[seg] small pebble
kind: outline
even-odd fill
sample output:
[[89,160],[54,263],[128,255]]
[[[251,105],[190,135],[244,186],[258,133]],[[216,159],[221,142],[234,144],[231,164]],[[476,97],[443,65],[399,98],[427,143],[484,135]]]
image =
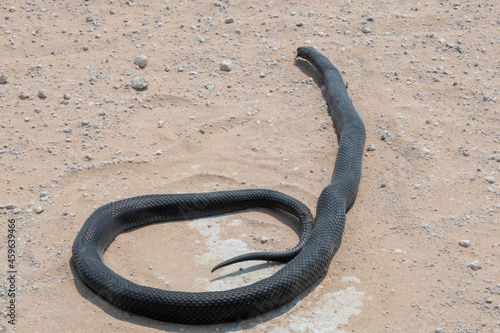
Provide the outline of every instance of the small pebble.
[[485,177],[485,180],[489,183],[493,184],[495,182],[495,178],[492,176],[489,176]]
[[388,130],[384,130],[381,135],[381,139],[383,140],[387,140],[390,136],[390,132],[389,134]]
[[370,33],[371,31],[371,29],[366,25],[364,25],[361,30],[362,30],[363,33]]
[[71,97],[69,94],[65,93],[63,96],[64,100],[69,100]]
[[367,151],[375,151],[376,149],[375,145],[374,144],[370,144],[368,148],[367,147]]
[[8,204],[4,207],[9,210],[15,209],[16,205],[15,207],[15,204],[11,203]]
[[268,238],[266,236],[262,236],[261,239],[261,243],[263,243],[263,244],[267,242],[268,240]]
[[491,304],[493,302],[491,298],[489,297],[488,296],[485,300],[485,301],[487,304]]
[[429,155],[430,154],[430,150],[426,148],[422,149],[422,150],[420,154],[421,157],[425,155]]
[[301,27],[304,26],[305,22],[303,21],[298,21],[296,24],[297,27]]
[[45,89],[39,89],[38,93],[38,97],[41,99],[45,99],[47,96]]
[[141,56],[137,56],[134,61],[134,64],[140,67],[140,68],[144,68],[147,64],[147,56],[145,55],[139,55]]
[[0,84],[4,84],[7,83],[7,75],[5,74],[1,74],[0,77]]
[[225,19],[225,23],[227,24],[234,23],[234,19],[230,17],[229,17]]
[[39,207],[38,205],[35,209],[35,213],[40,214],[42,211],[43,213],[43,207],[39,205]]
[[136,89],[137,90],[141,90],[147,88],[149,84],[147,80],[142,77],[137,77],[133,79],[132,84],[132,88]]
[[24,100],[29,98],[29,93],[27,93],[23,91],[23,92],[20,93],[19,96],[20,99]]
[[229,59],[226,59],[222,61],[220,65],[220,70],[223,71],[228,71],[228,72],[232,70],[232,66],[233,62]]
[[475,260],[475,261],[469,264],[469,266],[472,270],[477,271],[475,270],[481,269],[481,263],[479,261]]
[[459,243],[459,245],[466,248],[470,246],[470,240],[460,240]]

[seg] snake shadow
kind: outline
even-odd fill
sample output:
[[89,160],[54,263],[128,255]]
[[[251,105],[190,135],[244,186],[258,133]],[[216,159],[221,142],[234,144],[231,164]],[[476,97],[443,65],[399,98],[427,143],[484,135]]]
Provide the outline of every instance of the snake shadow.
[[[316,288],[323,280],[326,274],[324,275],[309,288],[291,302],[272,311],[258,316],[240,321],[213,325],[191,325],[170,323],[156,320],[145,317],[117,308],[88,287],[80,278],[75,264],[73,258],[71,257],[69,264],[77,292],[88,301],[101,309],[110,316],[118,320],[128,322],[140,326],[147,327],[169,332],[192,332],[196,333],[220,331],[221,332],[235,332],[249,329],[272,320],[285,314],[295,307],[298,303]],[[275,266],[284,265],[279,263],[269,262],[266,263],[258,262],[254,265],[240,270],[235,267],[235,271],[213,279],[212,281],[219,281],[228,278]],[[264,212],[279,220],[299,234],[301,229],[298,223],[292,223],[290,217],[286,213],[282,213],[269,209],[252,209],[248,211],[257,211]],[[124,232],[130,232],[147,226],[130,229]],[[222,214],[221,216],[232,214]]]
[[[222,332],[237,332],[247,330],[270,321],[285,314],[294,308],[300,301],[306,297],[321,284],[325,277],[326,273],[311,286],[291,302],[265,314],[240,321],[211,325],[194,325],[178,324],[160,321],[141,316],[118,308],[111,304],[87,286],[78,275],[76,266],[72,257],[70,260],[70,268],[74,278],[74,283],[77,291],[80,295],[91,303],[103,310],[106,314],[118,320],[130,323],[136,325],[151,328],[167,332],[185,332],[202,333],[219,331]],[[250,267],[245,270],[237,272],[238,274],[253,269]],[[264,264],[256,266],[264,266],[269,267]],[[233,273],[228,275],[237,274]]]
[[[316,85],[323,91],[324,81],[322,76],[308,61],[297,58],[295,60],[295,64],[303,73],[309,77],[311,77]],[[323,97],[325,97],[324,93],[323,92]]]

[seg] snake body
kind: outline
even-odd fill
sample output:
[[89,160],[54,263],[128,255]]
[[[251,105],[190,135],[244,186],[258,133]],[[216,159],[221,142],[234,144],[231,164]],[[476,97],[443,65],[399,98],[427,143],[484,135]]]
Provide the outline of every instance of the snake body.
[[[163,321],[190,324],[210,324],[240,320],[268,312],[293,300],[325,274],[334,255],[340,244],[345,225],[345,215],[355,201],[361,177],[361,166],[365,136],[365,128],[347,93],[346,87],[339,71],[328,59],[312,47],[302,47],[297,50],[297,56],[309,61],[323,77],[328,110],[334,124],[339,144],[332,181],[329,185],[324,188],[318,199],[316,217],[314,222],[309,209],[299,201],[280,192],[268,190],[248,190],[187,194],[164,194],[135,197],[107,204],[94,211],[85,222],[73,243],[73,258],[79,277],[93,290],[119,308],[144,316]],[[239,261],[257,259],[289,262],[273,275],[250,285],[225,291],[207,292],[185,292],[164,290],[136,284],[120,276],[103,263],[103,253],[116,236],[128,229],[157,222],[196,218],[246,209],[252,207],[265,207],[279,209],[296,216],[302,224],[302,234],[298,245],[293,250],[274,253],[255,253],[233,258],[217,266],[217,268]]]

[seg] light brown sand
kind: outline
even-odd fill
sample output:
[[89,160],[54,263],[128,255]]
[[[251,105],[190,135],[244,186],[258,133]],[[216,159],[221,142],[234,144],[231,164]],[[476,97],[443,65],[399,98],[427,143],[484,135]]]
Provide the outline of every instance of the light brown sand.
[[[194,1],[8,1],[0,3],[0,74],[7,74],[7,83],[0,85],[0,203],[2,246],[0,253],[3,313],[7,311],[7,219],[15,219],[17,226],[17,325],[7,324],[8,317],[2,316],[1,329],[7,332],[218,332],[246,330],[254,332],[500,332],[499,206],[500,135],[498,98],[500,62],[500,5],[494,1],[340,1],[320,2]],[[86,218],[98,207],[113,200],[151,193],[183,193],[255,188],[277,189],[302,200],[314,210],[318,194],[330,181],[338,144],[319,87],[293,62],[297,46],[315,46],[343,71],[351,97],[367,128],[367,147],[373,143],[377,149],[366,152],[359,195],[348,217],[343,243],[321,284],[288,306],[270,314],[239,323],[197,328],[154,321],[115,309],[83,286],[70,270],[71,244]],[[110,268],[138,283],[182,291],[221,290],[243,285],[272,274],[280,266],[255,263],[238,265],[210,274],[212,265],[245,251],[286,249],[298,241],[296,225],[286,217],[269,211],[253,211],[203,220],[155,225],[118,236],[104,257]],[[130,83],[140,75],[150,83],[146,91],[134,91]],[[148,55],[148,65],[142,70],[133,64],[138,55]],[[220,72],[219,65],[225,59],[233,60],[232,72]],[[468,265],[477,259],[482,267],[474,272]],[[38,98],[38,89],[46,89],[47,98]],[[460,240],[471,240],[468,248],[459,245]],[[371,31],[361,32],[365,23]],[[385,130],[390,136],[380,140]],[[3,207],[13,202],[15,209]],[[21,100],[22,91],[30,96]]]

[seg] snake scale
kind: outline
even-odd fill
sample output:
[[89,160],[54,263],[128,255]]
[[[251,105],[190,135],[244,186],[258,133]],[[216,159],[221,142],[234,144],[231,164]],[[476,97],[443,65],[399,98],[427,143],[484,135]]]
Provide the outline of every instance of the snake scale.
[[[212,324],[240,320],[268,312],[292,301],[324,275],[340,243],[344,229],[346,213],[354,203],[360,182],[362,157],[365,140],[365,128],[348,95],[346,86],[337,68],[324,56],[312,47],[299,47],[296,56],[306,60],[316,68],[323,78],[328,109],[336,131],[339,145],[331,184],[323,189],[318,199],[316,217],[314,221],[309,209],[299,201],[277,191],[257,189],[205,193],[148,195],[130,198],[107,204],[97,209],[89,216],[76,237],[72,250],[77,273],[88,286],[118,308],[158,320],[186,324]],[[231,259],[218,265],[214,269],[239,261],[260,259],[287,262],[280,270],[273,275],[250,285],[225,291],[207,292],[185,292],[164,290],[136,284],[120,276],[103,263],[103,253],[116,236],[128,229],[157,222],[197,218],[247,209],[253,207],[265,207],[278,209],[296,216],[302,224],[302,232],[299,243],[295,248],[288,251],[272,253],[252,253]]]

